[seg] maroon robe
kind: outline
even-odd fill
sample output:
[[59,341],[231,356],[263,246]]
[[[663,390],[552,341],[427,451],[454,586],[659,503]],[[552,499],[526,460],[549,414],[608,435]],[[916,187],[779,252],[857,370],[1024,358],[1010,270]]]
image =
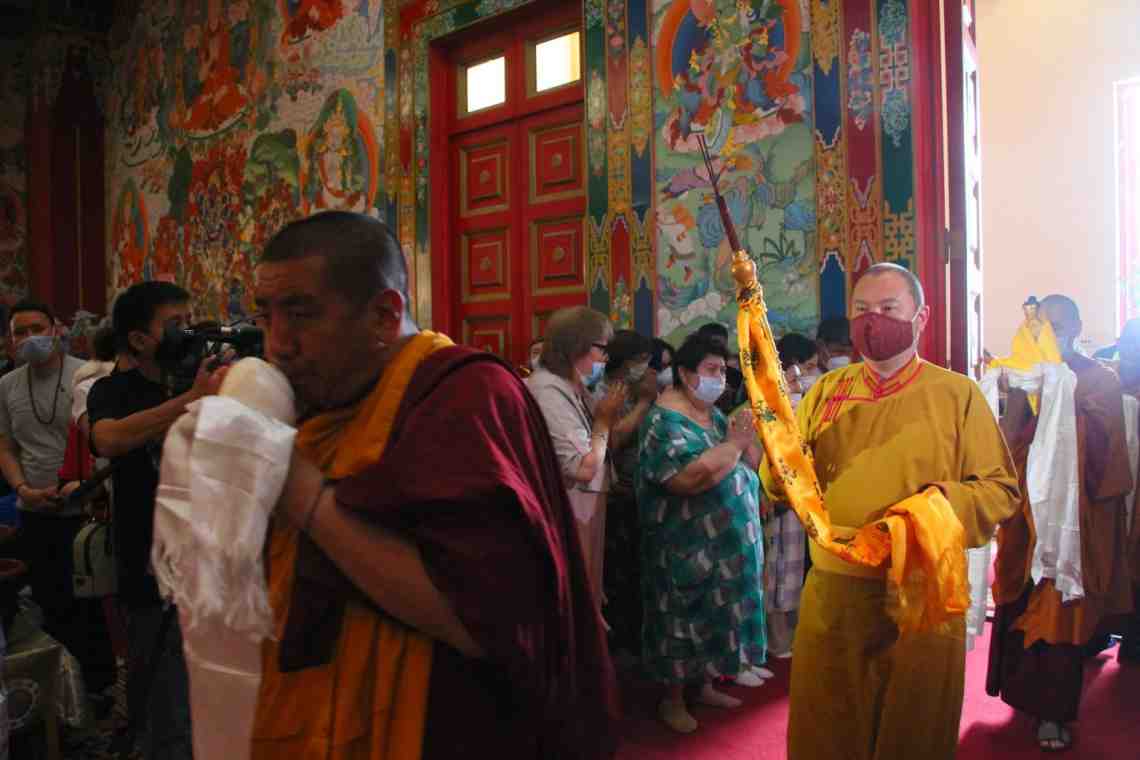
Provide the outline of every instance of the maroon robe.
[[[382,458],[375,466],[336,485],[338,503],[416,541],[433,584],[449,598],[462,623],[486,654],[474,661],[439,641],[434,645],[423,759],[489,756],[506,759],[594,760],[616,753],[617,686],[601,620],[592,602],[584,562],[562,478],[542,412],[514,371],[491,355],[458,346],[435,352],[422,362],[410,381]],[[326,660],[337,637],[344,600],[361,595],[311,541],[303,538],[299,550],[294,601],[281,651],[283,671]]]

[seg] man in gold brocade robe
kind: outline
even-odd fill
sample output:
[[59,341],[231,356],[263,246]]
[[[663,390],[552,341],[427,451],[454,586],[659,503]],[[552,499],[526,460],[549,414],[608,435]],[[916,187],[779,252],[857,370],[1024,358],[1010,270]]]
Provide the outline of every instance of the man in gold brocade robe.
[[[883,515],[886,508],[935,485],[944,493],[964,527],[968,546],[981,546],[989,540],[998,522],[1012,515],[1018,505],[1017,475],[998,426],[978,386],[967,378],[929,364],[917,357],[917,341],[930,316],[919,281],[908,271],[893,264],[878,264],[866,271],[853,292],[851,336],[864,361],[824,375],[796,410],[801,433],[814,454],[816,471],[839,538]],[[933,631],[902,638],[888,614],[885,571],[850,564],[810,543],[813,566],[804,588],[793,650],[789,744],[789,760],[946,760],[955,756],[964,685],[965,619],[959,617]],[[766,490],[774,499],[781,491],[766,465],[761,472]]]
[[[998,606],[991,643],[987,692],[1038,720],[1037,740],[1042,750],[1057,751],[1071,747],[1074,738],[1065,724],[1077,720],[1087,645],[1106,632],[1106,624],[1132,610],[1131,587],[1126,561],[1125,497],[1133,488],[1127,447],[1121,384],[1111,370],[1076,352],[1075,343],[1081,332],[1081,318],[1076,304],[1066,297],[1053,295],[1041,301],[1041,313],[1051,323],[1062,358],[1077,377],[1074,399],[1078,458],[1078,500],[1082,597],[1066,603],[1052,578],[1033,579],[1031,570],[1038,533],[1028,495],[1023,498],[1020,512],[999,530],[993,597]],[[1011,388],[1002,422],[1022,479],[1026,482],[1028,456],[1038,423],[1024,391]]]

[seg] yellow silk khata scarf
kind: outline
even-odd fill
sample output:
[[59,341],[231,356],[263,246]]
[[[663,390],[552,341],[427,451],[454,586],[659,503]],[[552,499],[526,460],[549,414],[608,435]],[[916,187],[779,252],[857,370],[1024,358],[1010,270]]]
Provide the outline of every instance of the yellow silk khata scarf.
[[932,630],[954,617],[964,615],[970,603],[964,528],[941,491],[933,487],[888,508],[886,516],[859,529],[852,538],[836,537],[815,470],[811,449],[803,442],[791,405],[753,261],[743,250],[734,255],[733,271],[738,287],[738,330],[742,369],[756,423],[773,475],[782,483],[786,498],[802,522],[809,537],[827,551],[852,564],[885,569],[889,595],[887,612],[904,635]]
[[[1038,317],[1038,306],[1034,301],[1024,305],[1025,320],[1014,336],[1011,356],[990,360],[987,369],[1004,369],[1020,372],[1032,372],[1037,365],[1044,363],[1059,364],[1063,361],[1051,323]],[[1029,401],[1032,411],[1037,415],[1041,393],[1029,393]]]
[[[419,760],[422,750],[434,642],[428,637],[368,608],[350,602],[346,607],[335,655],[331,663],[284,674],[277,667],[279,652],[277,641],[265,642],[263,673],[252,758],[257,760],[291,756],[326,760]],[[446,336],[424,331],[410,340],[390,363],[372,393],[356,405],[309,419],[299,430],[295,446],[319,466],[327,479],[336,480],[356,475],[381,459],[408,384],[421,362],[436,351],[454,345]],[[270,541],[270,595],[281,640],[292,594],[298,534],[294,529],[276,524]]]

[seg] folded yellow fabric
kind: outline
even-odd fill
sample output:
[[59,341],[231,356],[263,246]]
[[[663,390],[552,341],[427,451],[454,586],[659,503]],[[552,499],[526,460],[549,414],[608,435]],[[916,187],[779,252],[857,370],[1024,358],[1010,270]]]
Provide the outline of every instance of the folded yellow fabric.
[[[1047,320],[1042,320],[1037,314],[1037,306],[1026,304],[1026,318],[1014,337],[1011,356],[991,360],[988,365],[988,369],[1004,369],[1020,372],[1031,372],[1042,363],[1058,364],[1063,361],[1052,326]],[[1034,415],[1039,411],[1040,393],[1029,393],[1029,401]]]
[[800,434],[793,412],[753,261],[744,251],[737,252],[732,269],[738,286],[738,331],[742,371],[758,429],[774,475],[781,481],[787,500],[801,520],[809,537],[825,550],[852,564],[885,569],[889,592],[888,613],[898,626],[901,635],[932,630],[954,617],[963,615],[970,604],[964,529],[944,495],[934,487],[890,507],[885,517],[858,529],[852,537],[836,536],[816,474],[812,453]]

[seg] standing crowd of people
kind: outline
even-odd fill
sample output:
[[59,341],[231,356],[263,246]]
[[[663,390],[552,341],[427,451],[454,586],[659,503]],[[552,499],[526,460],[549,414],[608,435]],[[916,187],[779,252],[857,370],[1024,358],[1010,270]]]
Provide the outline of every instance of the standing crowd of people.
[[[811,542],[787,494],[788,473],[764,455],[737,350],[725,325],[707,323],[676,345],[613,326],[607,316],[584,306],[554,313],[520,369],[415,325],[404,258],[392,231],[378,219],[329,211],[287,225],[269,242],[258,264],[255,298],[267,358],[293,387],[300,423],[264,551],[275,637],[266,641],[250,758],[457,758],[489,751],[506,758],[612,757],[619,742],[616,664],[659,684],[658,719],[679,734],[698,730],[699,706],[733,710],[742,704],[723,684],[760,688],[772,677],[767,658],[792,659],[789,755],[794,760],[953,757],[964,695],[965,618],[901,638],[891,616],[885,569],[852,564]],[[1073,416],[1080,472],[1075,488],[1084,592],[1075,605],[1033,563],[1040,519],[1027,462],[1041,422],[1034,392],[1006,382],[997,416],[976,382],[923,361],[916,348],[931,313],[917,277],[899,266],[879,263],[864,273],[853,291],[850,317],[823,320],[814,337],[785,333],[776,344],[784,380],[839,539],[884,515],[890,507],[933,487],[950,503],[971,548],[998,541],[990,692],[1038,719],[1042,749],[1071,747],[1085,659],[1124,635],[1120,660],[1137,661],[1140,578],[1140,521],[1133,520],[1140,423],[1127,425],[1125,396],[1140,389],[1140,326],[1129,325],[1108,368],[1077,353],[1080,313],[1068,298],[1050,297],[1040,311],[1077,383]],[[44,629],[77,657],[93,702],[102,702],[116,671],[111,635],[121,627],[130,671],[128,710],[145,758],[192,758],[193,728],[179,619],[161,599],[150,564],[165,433],[195,402],[218,391],[228,369],[203,363],[190,383],[174,389],[164,356],[172,334],[190,325],[191,294],[170,283],[144,282],[119,294],[92,363],[68,356],[51,308],[27,301],[10,310],[9,325],[17,367],[0,379],[0,471],[17,496],[32,595],[43,611]],[[117,582],[115,605],[73,594],[72,544],[88,518],[82,502],[67,498],[98,465],[114,466],[109,499]]]

